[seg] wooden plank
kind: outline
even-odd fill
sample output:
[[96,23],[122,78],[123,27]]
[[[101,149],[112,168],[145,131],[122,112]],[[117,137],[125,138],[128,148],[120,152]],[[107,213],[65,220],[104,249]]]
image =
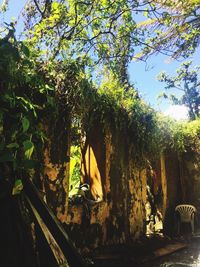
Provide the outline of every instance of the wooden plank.
[[154,253],[153,253],[155,258],[156,258],[168,255],[174,252],[182,249],[187,247],[188,246],[184,243],[173,243],[175,244],[170,244],[165,246],[165,247],[160,248],[154,251]]
[[101,254],[99,255],[98,255],[91,257],[95,260],[111,260],[120,259],[121,257],[121,255],[117,254],[119,255],[115,254]]
[[27,178],[23,180],[23,182],[25,194],[29,199],[30,201],[37,211],[44,223],[47,227],[56,241],[62,251],[70,266],[71,267],[87,267],[88,265],[77,250],[75,246],[73,244],[65,230],[63,228],[61,224],[53,213],[43,200],[41,199],[37,189],[33,183]]
[[49,245],[58,265],[58,266],[63,267],[70,267],[60,247],[57,243],[56,241],[47,227],[40,216],[37,211],[31,203],[29,199],[27,197],[27,201],[28,201],[33,213],[34,214],[37,221]]
[[[150,260],[154,260],[160,257],[168,255],[176,251],[186,248],[188,246],[184,243],[177,243],[179,242],[175,243],[169,244],[161,248],[157,249],[150,254],[150,250],[145,256],[145,258],[141,259],[141,262],[144,263],[149,261]],[[102,261],[111,260],[116,260],[121,259],[124,257],[123,253],[119,254],[121,253],[117,254],[116,252],[114,253],[106,253],[93,256],[93,259],[96,260]],[[132,259],[136,259],[141,258],[142,250],[142,248],[140,253],[138,253],[138,257],[135,254],[135,257],[130,257],[130,261]]]

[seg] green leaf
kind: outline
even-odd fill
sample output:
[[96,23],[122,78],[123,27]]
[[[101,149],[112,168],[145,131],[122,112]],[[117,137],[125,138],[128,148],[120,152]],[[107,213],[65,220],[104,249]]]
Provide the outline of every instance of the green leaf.
[[29,140],[27,140],[23,142],[24,149],[25,153],[25,157],[28,159],[30,159],[34,150],[34,144]]
[[30,124],[29,120],[25,117],[23,117],[22,122],[23,132],[26,132],[29,128]]
[[16,143],[11,143],[6,146],[8,148],[19,148],[19,145]]
[[55,99],[52,97],[48,95],[47,96],[47,102],[50,106],[54,107],[55,105]]
[[21,42],[22,46],[22,51],[26,57],[29,57],[30,56],[30,52],[27,46],[26,46],[22,43]]
[[163,92],[159,94],[157,98],[159,99],[160,98],[168,99],[168,95],[165,93]]
[[23,188],[22,180],[21,179],[17,179],[15,182],[12,192],[12,195],[15,195],[20,194]]

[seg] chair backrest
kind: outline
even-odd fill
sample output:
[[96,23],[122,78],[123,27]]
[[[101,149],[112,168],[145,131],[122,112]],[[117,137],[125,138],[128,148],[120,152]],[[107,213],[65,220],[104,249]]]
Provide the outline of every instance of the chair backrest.
[[193,205],[184,204],[176,206],[175,211],[177,211],[179,213],[181,221],[184,222],[191,222],[189,221],[193,220],[195,212],[196,212],[196,208]]

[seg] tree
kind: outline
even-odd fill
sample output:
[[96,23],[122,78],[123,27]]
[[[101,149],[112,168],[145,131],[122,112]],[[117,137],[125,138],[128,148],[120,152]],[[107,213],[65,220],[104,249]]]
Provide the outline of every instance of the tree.
[[[43,58],[76,58],[88,66],[107,64],[116,72],[123,82],[127,80],[127,74],[126,72],[128,64],[134,57],[145,60],[147,56],[153,53],[158,52],[164,53],[175,58],[182,56],[186,56],[191,55],[199,44],[200,28],[200,0],[179,1],[165,0],[148,1],[144,0],[136,1],[138,0],[86,0],[82,1],[72,0],[31,0],[25,5],[24,12],[25,23],[30,44],[40,49],[42,48]],[[148,18],[145,22],[137,23],[138,15],[140,20],[142,14]],[[139,48],[140,53],[136,54],[136,47]]]
[[148,19],[140,23],[136,26],[143,31],[145,35],[145,44],[140,52],[136,57],[145,59],[150,55],[154,53],[159,52],[166,54],[174,58],[190,56],[195,50],[199,44],[200,38],[200,0],[179,1],[177,0],[174,1],[170,0],[158,0],[154,1],[147,2],[147,9],[145,15]]
[[6,11],[8,6],[8,0],[3,0],[2,3],[1,5],[0,3],[0,13],[2,13]]
[[33,0],[26,8],[25,17],[26,17],[28,33],[30,39],[29,43],[39,48],[43,47],[43,53],[48,59],[61,58],[67,59],[74,58],[88,66],[93,66],[103,64],[109,64],[109,66],[119,72],[119,77],[122,72],[122,82],[126,80],[126,72],[123,70],[127,68],[127,63],[131,60],[134,54],[134,47],[138,41],[136,37],[136,24],[132,15],[132,11],[137,9],[138,5],[137,1],[115,0],[117,1],[104,0],[98,1],[94,0],[90,1],[79,1],[73,0],[65,1],[61,0],[55,1],[49,1]]
[[182,67],[177,70],[177,75],[172,77],[171,77],[164,72],[161,72],[158,77],[158,80],[162,82],[166,83],[165,90],[176,88],[182,92],[182,96],[178,98],[179,97],[172,95],[174,94],[168,95],[165,92],[162,96],[171,100],[173,104],[186,105],[184,106],[188,107],[190,120],[194,120],[196,117],[200,117],[200,81],[198,78],[198,72],[200,68],[200,66],[198,66],[194,69],[190,70],[191,65],[191,61],[182,64],[181,66]]

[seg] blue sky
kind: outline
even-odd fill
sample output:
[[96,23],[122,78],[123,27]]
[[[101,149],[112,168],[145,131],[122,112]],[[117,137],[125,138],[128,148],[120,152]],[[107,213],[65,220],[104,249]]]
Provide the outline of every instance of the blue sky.
[[[155,56],[151,56],[146,63],[140,61],[131,63],[129,69],[129,73],[131,81],[135,83],[136,86],[139,90],[142,96],[146,101],[148,103],[153,107],[159,110],[164,111],[169,105],[168,101],[162,100],[157,100],[158,95],[164,90],[164,84],[156,80],[157,75],[162,71],[166,71],[169,75],[175,75],[176,71],[184,61],[178,61],[174,60],[169,63],[169,57],[162,55],[157,55]],[[193,59],[194,65],[199,65],[198,57],[200,50],[198,49],[191,59]],[[175,91],[179,94],[180,92]]]
[[[24,4],[27,1],[23,0],[17,0],[19,1],[13,0],[9,0],[9,7],[5,14],[0,14],[1,18],[3,17],[7,23],[12,18],[13,18],[17,19],[22,9]],[[3,1],[3,0],[1,0],[0,2],[2,5]]]
[[[181,62],[173,61],[169,62],[169,57],[162,55],[157,55],[155,56],[151,56],[147,62],[147,63],[140,61],[134,61],[130,63],[129,72],[130,77],[131,81],[135,84],[141,95],[145,101],[157,110],[164,111],[170,108],[170,104],[166,101],[162,100],[157,100],[158,95],[163,91],[164,85],[163,83],[156,81],[156,77],[161,71],[165,71],[170,74],[174,75],[177,68],[180,66]],[[19,16],[24,4],[25,4],[26,0],[9,0],[9,10],[4,15],[0,14],[2,22],[2,16],[3,20],[9,23],[12,18],[18,19],[18,15]],[[199,49],[193,56],[194,64],[198,64],[197,56],[200,51]],[[16,27],[20,27],[19,23]],[[1,0],[0,3],[4,2]]]

